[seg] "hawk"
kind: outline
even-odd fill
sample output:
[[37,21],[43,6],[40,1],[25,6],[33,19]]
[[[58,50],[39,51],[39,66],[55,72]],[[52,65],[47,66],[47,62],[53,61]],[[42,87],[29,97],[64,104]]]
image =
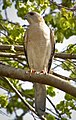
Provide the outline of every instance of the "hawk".
[[[53,33],[46,24],[43,18],[39,13],[35,12],[30,12],[26,14],[25,18],[29,23],[30,24],[28,28],[25,33],[24,40],[24,47],[25,53],[29,66],[32,72],[34,70],[37,72],[49,73],[52,61],[52,59],[54,52],[54,37]],[[45,85],[37,83],[34,83],[35,95],[35,109],[39,116],[40,116],[44,115],[45,111],[46,101],[46,89]]]

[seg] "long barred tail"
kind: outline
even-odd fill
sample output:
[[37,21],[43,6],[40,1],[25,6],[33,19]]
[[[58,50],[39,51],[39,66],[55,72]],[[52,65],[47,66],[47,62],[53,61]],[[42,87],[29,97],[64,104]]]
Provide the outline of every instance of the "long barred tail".
[[37,83],[34,83],[35,95],[35,109],[39,116],[44,116],[45,112],[46,102],[46,89],[45,85]]

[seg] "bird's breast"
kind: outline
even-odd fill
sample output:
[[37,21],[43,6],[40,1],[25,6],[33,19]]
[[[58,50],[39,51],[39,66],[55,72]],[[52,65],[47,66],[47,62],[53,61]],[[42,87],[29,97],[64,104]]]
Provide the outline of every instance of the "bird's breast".
[[47,42],[50,42],[50,29],[46,26],[42,27],[44,26],[38,25],[32,25],[34,26],[30,26],[28,32],[28,41],[32,43],[34,42],[34,44],[40,44],[40,46],[42,42],[44,45],[44,43],[47,44]]
[[[28,31],[28,39],[27,48],[28,60],[30,64],[30,66],[31,68],[33,64],[33,68],[37,70],[39,69],[39,70],[43,69],[44,64],[47,64],[45,62],[46,56],[49,61],[51,48],[50,37],[50,32],[49,28],[45,27],[44,28],[41,26],[42,27],[38,26],[31,26]],[[49,53],[50,54],[47,53],[48,51]]]

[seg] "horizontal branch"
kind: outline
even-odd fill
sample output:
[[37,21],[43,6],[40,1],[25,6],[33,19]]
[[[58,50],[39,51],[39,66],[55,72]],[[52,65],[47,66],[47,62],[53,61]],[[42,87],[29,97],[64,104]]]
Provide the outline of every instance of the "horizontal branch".
[[55,53],[55,58],[68,59],[76,59],[76,54],[63,53]]
[[50,4],[55,4],[58,8],[60,11],[63,7],[64,8],[67,10],[71,11],[75,11],[76,9],[76,5],[75,5],[71,8],[66,7],[65,4],[60,3],[58,4],[52,0],[50,0]]
[[0,45],[0,50],[12,50],[12,46],[14,50],[19,51],[23,51],[24,50],[23,47],[24,46],[18,45],[13,46],[15,45]]
[[61,75],[54,72],[53,71],[53,75],[57,76],[65,80],[71,80],[76,81],[76,78],[72,78]]
[[[15,49],[13,50],[18,51],[19,51],[23,52],[24,50],[23,46],[21,45],[14,45],[16,46],[10,45],[0,45],[0,51],[9,50]],[[56,58],[67,59],[76,59],[76,54],[62,53],[55,53],[54,57]],[[2,56],[0,53],[0,57],[7,57],[7,55],[3,56],[5,55]],[[10,57],[10,56],[9,55],[9,57]],[[13,56],[12,55],[12,57],[13,57]]]
[[11,58],[17,58],[21,60],[26,60],[24,55],[21,54],[9,53],[0,52],[0,57],[4,57]]
[[65,81],[65,80],[51,74],[43,75],[45,74],[31,74],[31,75],[30,77],[30,73],[26,73],[26,71],[22,69],[18,68],[16,68],[6,65],[0,64],[0,76],[4,76],[9,78],[18,79],[23,81],[36,82],[43,84],[49,85],[57,88],[75,97],[76,97],[76,87],[72,86],[69,82]]

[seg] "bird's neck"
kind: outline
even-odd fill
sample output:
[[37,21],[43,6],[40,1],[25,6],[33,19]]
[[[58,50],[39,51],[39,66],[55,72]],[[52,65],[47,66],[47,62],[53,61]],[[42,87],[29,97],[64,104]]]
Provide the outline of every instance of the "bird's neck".
[[41,21],[39,22],[35,22],[30,24],[30,26],[36,26],[34,25],[39,26],[46,23],[44,22],[46,21]]

